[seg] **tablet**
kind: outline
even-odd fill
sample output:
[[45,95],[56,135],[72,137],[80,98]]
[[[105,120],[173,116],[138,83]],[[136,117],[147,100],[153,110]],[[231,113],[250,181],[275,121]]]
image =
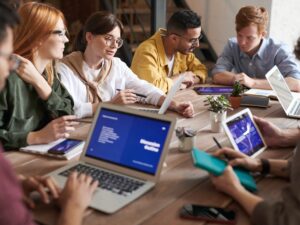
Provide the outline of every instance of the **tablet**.
[[232,87],[195,87],[194,89],[198,94],[203,95],[220,94],[231,94],[231,93],[233,89]]
[[225,120],[222,124],[224,128],[225,132],[229,138],[232,145],[234,149],[243,153],[251,157],[255,157],[267,148],[267,146],[258,128],[253,119],[251,111],[247,108],[230,117]]

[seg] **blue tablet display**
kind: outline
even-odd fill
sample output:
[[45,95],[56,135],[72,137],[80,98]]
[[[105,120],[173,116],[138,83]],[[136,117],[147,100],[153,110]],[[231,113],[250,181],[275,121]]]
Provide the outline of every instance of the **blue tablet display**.
[[254,154],[264,147],[264,144],[262,139],[253,121],[248,113],[245,113],[228,122],[227,121],[227,125],[234,141],[240,151],[249,156],[253,155]]
[[232,92],[233,88],[231,87],[197,87],[193,89],[199,94],[230,94]]

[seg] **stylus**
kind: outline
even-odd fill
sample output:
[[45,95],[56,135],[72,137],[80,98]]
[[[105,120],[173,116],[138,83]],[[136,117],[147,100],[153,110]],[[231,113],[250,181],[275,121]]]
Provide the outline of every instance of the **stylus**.
[[[223,148],[222,147],[222,146],[214,136],[213,138],[214,142],[215,142],[219,149]],[[227,155],[225,154],[224,153],[224,157],[228,162],[229,159]]]
[[222,147],[220,143],[219,143],[215,137],[213,137],[214,142],[215,142],[219,149],[223,148]]
[[[136,93],[135,92],[132,94],[136,94],[135,95],[143,98],[147,98],[147,96],[142,94]],[[117,91],[121,91],[121,89],[116,89]]]

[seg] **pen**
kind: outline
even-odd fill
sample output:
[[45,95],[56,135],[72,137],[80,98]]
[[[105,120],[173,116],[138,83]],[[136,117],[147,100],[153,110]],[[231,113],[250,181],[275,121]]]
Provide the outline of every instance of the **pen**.
[[[133,94],[135,94],[137,96],[145,98],[148,96],[141,94],[133,92]],[[121,91],[121,89],[116,89],[117,91]]]
[[[219,149],[223,148],[222,147],[222,146],[214,136],[213,138],[214,142],[215,142]],[[229,161],[229,157],[225,154],[224,153],[224,157],[226,161]]]
[[219,143],[215,137],[213,137],[214,142],[215,142],[219,149],[223,148],[222,147],[220,143]]

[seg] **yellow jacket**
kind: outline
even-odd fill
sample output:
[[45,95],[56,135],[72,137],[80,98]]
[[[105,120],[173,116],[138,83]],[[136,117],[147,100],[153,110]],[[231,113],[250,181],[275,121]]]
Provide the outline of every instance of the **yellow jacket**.
[[[168,64],[161,36],[165,29],[159,29],[154,35],[147,40],[140,44],[135,53],[133,59],[131,66],[132,71],[140,78],[145,80],[151,83],[162,90],[166,93],[169,91],[173,84],[173,81],[168,76],[169,73]],[[198,76],[203,83],[207,76],[207,70],[205,66],[197,59],[193,53],[185,55],[178,52],[175,54],[173,70],[172,74],[177,74],[188,71],[192,72]]]

